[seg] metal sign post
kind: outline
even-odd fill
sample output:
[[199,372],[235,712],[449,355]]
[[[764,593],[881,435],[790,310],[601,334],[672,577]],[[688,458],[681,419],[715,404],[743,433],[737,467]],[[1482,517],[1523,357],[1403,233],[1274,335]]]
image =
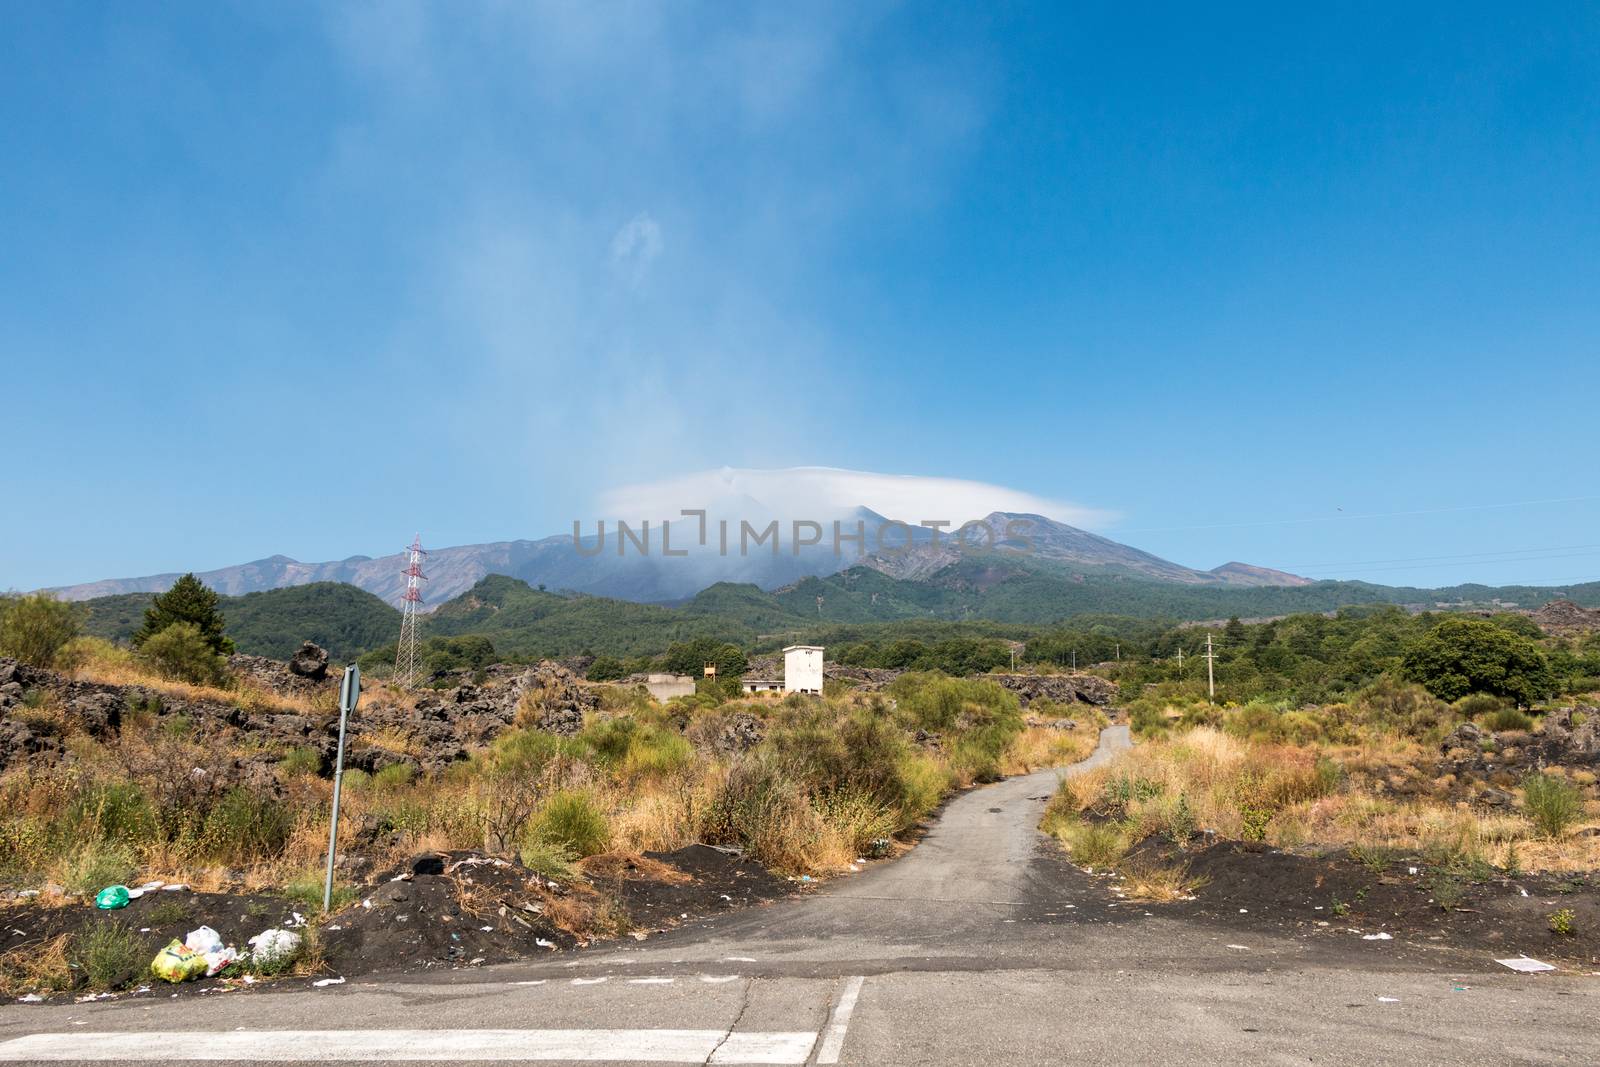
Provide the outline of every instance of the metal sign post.
[[357,665],[349,665],[344,671],[340,689],[340,718],[333,791],[332,814],[323,902],[324,914],[330,910],[334,872],[342,781],[342,771],[347,720],[350,713],[354,711],[360,695],[360,674]]

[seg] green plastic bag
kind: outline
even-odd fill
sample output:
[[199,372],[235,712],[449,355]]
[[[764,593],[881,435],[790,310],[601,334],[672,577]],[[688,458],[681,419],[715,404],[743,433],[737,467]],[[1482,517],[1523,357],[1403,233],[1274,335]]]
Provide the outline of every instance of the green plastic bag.
[[188,948],[181,940],[174,939],[160,951],[152,962],[150,969],[157,976],[173,983],[178,983],[202,976],[206,973],[207,963],[204,955]]
[[129,890],[124,885],[112,885],[101,890],[96,897],[96,907],[103,910],[113,910],[127,906],[130,900]]

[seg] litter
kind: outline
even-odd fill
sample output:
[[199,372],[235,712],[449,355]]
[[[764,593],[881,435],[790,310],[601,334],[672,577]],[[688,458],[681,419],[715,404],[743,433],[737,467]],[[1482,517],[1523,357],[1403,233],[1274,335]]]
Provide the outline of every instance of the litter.
[[342,984],[347,980],[342,976],[339,977],[327,978],[314,981],[312,985],[319,988]]
[[1229,944],[1225,947],[1232,950],[1242,950],[1247,951],[1249,950],[1248,946],[1237,944]]
[[1399,998],[1379,996],[1376,999],[1381,1003],[1399,1003]]
[[178,883],[166,884],[161,887],[161,891],[185,891],[189,889],[188,884]]
[[189,933],[185,939],[184,944],[194,952],[202,954],[218,951],[223,947],[222,939],[215,930],[207,926],[203,926]]
[[480,927],[480,930],[484,932],[493,932],[496,928],[488,925]]
[[1533,973],[1557,970],[1556,966],[1525,956],[1517,958],[1503,959],[1497,959],[1496,962],[1512,970],[1524,973]]
[[142,891],[148,891],[159,890],[163,888],[165,883],[160,880],[153,880],[145,883],[138,887]]
[[232,946],[227,946],[216,950],[203,953],[203,957],[206,962],[206,977],[214,976],[238,960],[240,953]]
[[128,906],[130,898],[129,890],[123,885],[112,885],[104,888],[97,894],[95,899],[96,907],[102,910],[113,910]]
[[1408,869],[1408,873],[1413,876],[1419,874],[1419,868],[1415,866],[1409,866]]
[[276,928],[270,928],[247,940],[252,950],[252,958],[259,964],[270,966],[281,962],[294,954],[300,947],[300,936],[292,931]]
[[1525,888],[1519,887],[1519,892],[1522,897],[1528,897],[1529,895]]
[[542,938],[537,938],[535,944],[539,947],[553,949],[557,946],[552,942]]
[[36,993],[30,993],[17,998],[19,1002],[26,1003],[42,1003],[45,999],[43,996]]
[[130,900],[139,898],[143,896],[145,891],[143,889],[135,888],[128,888],[127,893]]
[[150,968],[155,975],[172,983],[178,983],[199,977],[205,973],[207,964],[204,956],[196,952],[177,939],[173,939],[160,951],[152,962]]
[[1248,909],[1240,908],[1239,911],[1240,914],[1244,914],[1248,913]]
[[1392,935],[1386,932],[1378,932],[1378,933],[1362,935],[1364,940],[1375,941],[1392,940]]

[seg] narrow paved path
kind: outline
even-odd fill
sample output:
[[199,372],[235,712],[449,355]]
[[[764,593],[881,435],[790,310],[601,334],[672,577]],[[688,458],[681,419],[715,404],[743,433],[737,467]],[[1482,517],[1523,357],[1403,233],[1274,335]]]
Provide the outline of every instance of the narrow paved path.
[[1269,934],[1212,929],[1110,899],[1105,887],[1068,865],[1035,825],[1061,774],[1078,774],[1129,747],[1126,727],[1112,727],[1089,762],[968,791],[950,803],[911,854],[811,895],[694,924],[648,940],[521,964],[392,979],[354,979],[342,986],[164,1001],[146,999],[52,1008],[0,1007],[0,1062],[491,1062],[930,1065],[1307,1063],[1330,1064],[1592,1064],[1600,1060],[1600,998],[1594,978],[1513,975],[1488,961],[1447,960],[1422,945],[1354,940],[1343,951]]
[[1127,725],[1114,725],[1102,731],[1096,750],[1083,762],[1066,768],[1043,770],[963,793],[949,803],[917,847],[898,861],[836,884],[824,894],[824,900],[874,898],[916,902],[1020,902],[1036,889],[1029,877],[1040,842],[1038,826],[1047,802],[1061,780],[1102,765],[1132,746]]

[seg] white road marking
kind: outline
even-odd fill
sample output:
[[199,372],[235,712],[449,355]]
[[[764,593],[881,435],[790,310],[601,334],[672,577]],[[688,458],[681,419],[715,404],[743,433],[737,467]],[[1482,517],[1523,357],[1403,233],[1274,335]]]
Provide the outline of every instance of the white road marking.
[[576,978],[571,980],[571,984],[575,986],[583,986],[601,984],[608,980],[608,976],[599,976],[601,977],[583,978]]
[[738,975],[707,975],[703,974],[699,976],[701,981],[706,983],[719,984],[737,980]]
[[645,977],[641,978],[627,979],[628,984],[645,985],[654,985],[671,984],[675,982],[674,977]]
[[133,1062],[202,1061],[322,1062],[327,1061],[581,1061],[690,1063],[739,1064],[804,1064],[818,1036],[816,1032],[734,1032],[719,1030],[336,1030],[332,1031],[162,1032],[84,1032],[37,1034],[0,1042],[0,1062],[120,1061]]
[[850,1019],[864,982],[864,976],[856,976],[849,979],[834,1011],[823,1044],[816,1060],[817,1064],[833,1064],[838,1063]]

